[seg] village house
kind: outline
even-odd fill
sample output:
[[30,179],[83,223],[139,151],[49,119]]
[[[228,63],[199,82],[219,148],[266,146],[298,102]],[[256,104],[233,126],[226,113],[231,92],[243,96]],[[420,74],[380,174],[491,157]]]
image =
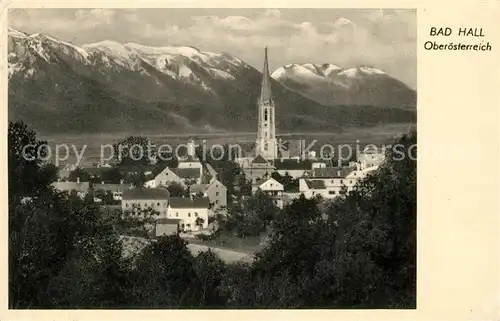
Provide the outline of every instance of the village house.
[[158,212],[160,217],[167,217],[168,205],[170,197],[168,190],[161,188],[135,188],[123,191],[122,196],[121,207],[123,212],[127,212],[137,214],[142,210],[151,209]]
[[295,179],[302,177],[310,172],[312,167],[312,164],[310,160],[302,160],[298,159],[281,159],[275,160],[274,165],[276,173],[277,172],[282,176],[288,175]]
[[213,209],[216,210],[227,206],[227,188],[221,182],[214,178],[207,184],[197,184],[190,186],[189,190],[191,195],[196,196],[196,195],[201,196],[208,197]]
[[385,160],[385,154],[383,153],[369,152],[366,152],[359,154],[357,158],[357,161],[349,165],[353,166],[357,166],[358,170],[362,170],[381,165]]
[[172,235],[178,234],[180,231],[180,220],[178,219],[164,218],[158,218],[155,223],[155,235],[156,237]]
[[265,194],[272,199],[273,203],[279,208],[283,208],[283,196],[284,186],[276,180],[274,178],[270,178],[255,188],[253,192],[255,193],[255,191],[260,190]]
[[313,169],[311,177],[304,177],[299,179],[299,191],[307,198],[311,198],[320,195],[324,198],[334,198],[340,196],[343,188],[348,192],[352,190],[359,180],[364,178],[371,172],[376,170],[379,166],[371,166],[368,168],[360,170],[355,166],[350,166],[348,167],[322,167]]
[[105,193],[108,192],[112,192],[113,196],[113,200],[117,201],[121,201],[122,199],[123,192],[134,187],[130,184],[108,184],[102,183],[100,184],[94,184],[93,186],[93,190],[96,191],[101,191]]
[[70,194],[74,191],[79,197],[83,199],[88,194],[90,189],[90,185],[89,182],[80,182],[78,178],[77,182],[54,182],[50,185],[57,190],[62,192],[66,192]]
[[208,219],[213,213],[210,209],[210,200],[206,197],[188,197],[184,198],[180,197],[171,197],[168,208],[168,218],[180,220],[180,229],[183,231],[197,231],[208,228]]
[[184,186],[188,186],[194,184],[200,184],[202,181],[202,171],[198,168],[173,168],[165,167],[162,171],[155,176],[154,179],[147,181],[144,186],[148,188],[155,188],[163,186],[168,186],[173,183],[177,183]]

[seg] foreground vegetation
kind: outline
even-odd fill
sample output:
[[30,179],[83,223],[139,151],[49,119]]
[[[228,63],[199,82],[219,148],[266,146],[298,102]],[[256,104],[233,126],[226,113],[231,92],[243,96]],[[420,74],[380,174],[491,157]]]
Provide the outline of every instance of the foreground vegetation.
[[[52,189],[53,171],[36,158],[30,162],[21,156],[21,149],[27,144],[41,144],[33,131],[21,123],[10,123],[9,129],[9,308],[340,308],[415,308],[416,301],[416,162],[408,158],[396,161],[389,155],[388,160],[377,172],[360,183],[356,190],[320,210],[316,200],[298,199],[281,211],[268,216],[251,215],[243,206],[232,222],[241,237],[270,228],[272,232],[264,249],[257,253],[253,263],[226,264],[210,251],[194,257],[188,250],[185,241],[177,236],[163,237],[148,246],[133,259],[123,257],[121,245],[113,216],[103,214],[90,198],[82,200],[73,195],[62,194]],[[409,133],[396,141],[406,149],[416,142],[416,133]]]

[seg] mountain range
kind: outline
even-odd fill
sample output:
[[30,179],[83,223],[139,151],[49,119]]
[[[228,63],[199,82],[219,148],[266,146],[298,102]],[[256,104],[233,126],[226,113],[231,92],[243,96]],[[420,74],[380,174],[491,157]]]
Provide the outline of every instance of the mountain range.
[[[78,46],[41,33],[29,34],[8,28],[9,120],[22,120],[35,129],[46,134],[56,133],[117,132],[158,132],[162,133],[236,131],[256,131],[257,101],[262,76],[261,72],[238,58],[227,53],[211,53],[189,46],[175,47],[171,46],[153,47],[132,43],[121,44],[112,40]],[[381,123],[410,122],[415,120],[416,92],[383,72],[378,73],[364,67],[337,69],[332,65],[285,65],[273,73],[272,89],[276,107],[276,124],[279,131],[310,131],[333,130],[349,126],[369,126]],[[313,76],[303,74],[302,69],[316,70]]]

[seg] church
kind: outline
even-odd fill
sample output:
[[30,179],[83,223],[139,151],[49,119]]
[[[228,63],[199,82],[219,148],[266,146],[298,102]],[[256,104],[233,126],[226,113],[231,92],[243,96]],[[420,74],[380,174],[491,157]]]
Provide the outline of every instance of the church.
[[[302,175],[302,173],[312,168],[309,162],[303,162],[302,148],[298,148],[294,145],[301,145],[294,142],[286,142],[286,144],[295,148],[288,148],[288,146],[279,146],[280,143],[276,136],[276,122],[275,103],[273,98],[268,61],[268,52],[267,47],[264,50],[264,64],[262,73],[263,75],[260,92],[257,102],[258,113],[257,134],[254,152],[246,157],[240,157],[236,161],[242,168],[247,178],[251,179],[253,184],[258,184],[264,180],[271,177],[271,174],[276,171],[284,173],[289,168]],[[287,166],[287,160],[292,166]]]

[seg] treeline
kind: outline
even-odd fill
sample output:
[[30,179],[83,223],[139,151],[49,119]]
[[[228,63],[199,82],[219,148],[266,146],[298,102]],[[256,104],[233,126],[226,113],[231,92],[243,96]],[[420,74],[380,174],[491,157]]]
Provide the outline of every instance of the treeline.
[[[19,152],[25,144],[37,143],[36,134],[22,123],[10,123],[9,131],[9,308],[281,308],[416,308],[416,162],[408,158],[395,161],[389,155],[388,160],[377,172],[360,183],[357,189],[345,197],[320,207],[317,200],[298,199],[272,217],[261,217],[260,221],[272,225],[268,244],[251,263],[226,264],[210,251],[194,257],[186,246],[186,242],[177,236],[161,237],[131,258],[122,257],[122,244],[112,216],[103,215],[102,210],[89,199],[82,199],[57,192],[50,188],[50,177],[45,174],[45,166],[38,160],[28,161]],[[407,148],[416,142],[416,133],[409,133],[396,141]],[[268,207],[259,203],[253,207]]]

